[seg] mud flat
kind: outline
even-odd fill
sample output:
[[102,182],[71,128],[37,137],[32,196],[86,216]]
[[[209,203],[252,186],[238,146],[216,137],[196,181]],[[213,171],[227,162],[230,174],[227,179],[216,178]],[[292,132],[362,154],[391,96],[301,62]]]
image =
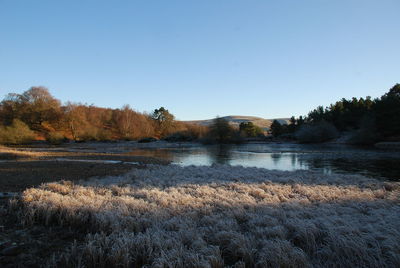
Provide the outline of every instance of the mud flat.
[[[27,188],[40,185],[41,183],[65,180],[75,181],[98,176],[102,177],[123,174],[134,168],[142,168],[147,164],[167,164],[168,161],[147,157],[137,156],[133,156],[122,150],[118,152],[111,153],[99,152],[92,150],[90,146],[82,148],[74,146],[60,147],[22,147],[16,148],[0,147],[0,192],[21,192]],[[97,148],[102,150],[109,144],[97,144]]]

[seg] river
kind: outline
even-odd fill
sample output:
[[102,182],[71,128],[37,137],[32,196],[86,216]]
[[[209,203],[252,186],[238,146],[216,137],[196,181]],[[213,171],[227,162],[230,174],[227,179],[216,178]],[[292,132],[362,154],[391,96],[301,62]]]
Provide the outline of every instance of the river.
[[302,169],[318,171],[329,174],[333,173],[360,174],[371,177],[400,181],[400,152],[391,151],[367,147],[355,147],[343,145],[313,145],[291,144],[284,143],[280,144],[258,144],[231,145],[221,145],[200,146],[168,148],[157,148],[136,149],[130,154],[160,158],[168,160],[176,164],[184,166],[191,165],[204,165],[221,164],[238,165],[280,170],[295,170]]

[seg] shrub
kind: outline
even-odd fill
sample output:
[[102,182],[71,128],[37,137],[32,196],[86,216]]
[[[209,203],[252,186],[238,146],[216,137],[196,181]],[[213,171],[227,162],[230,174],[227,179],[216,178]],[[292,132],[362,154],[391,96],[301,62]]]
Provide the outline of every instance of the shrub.
[[112,134],[109,130],[105,129],[103,129],[99,128],[97,131],[95,138],[95,140],[100,141],[108,141],[112,139]]
[[112,135],[110,131],[109,130],[100,128],[93,126],[88,125],[83,128],[76,133],[76,137],[78,141],[107,141],[112,139]]
[[296,139],[300,142],[303,143],[318,143],[328,141],[338,137],[338,132],[334,125],[330,123],[326,122],[317,122],[319,123],[311,124],[307,124],[302,126],[295,134]]
[[35,137],[35,133],[23,122],[15,118],[10,126],[0,127],[0,143],[5,144],[17,144],[28,143],[33,141]]
[[374,116],[364,116],[361,121],[360,124],[360,128],[354,132],[350,139],[349,138],[349,143],[353,144],[362,145],[367,145],[375,143],[378,139],[378,136],[376,128],[376,121]]
[[196,139],[200,139],[206,136],[209,131],[209,128],[205,126],[203,126],[192,124],[187,124],[185,125],[187,130],[186,130],[189,134],[190,135]]
[[213,144],[217,143],[222,144],[239,143],[243,142],[243,137],[241,137],[240,132],[232,127],[227,120],[218,117],[214,119],[213,123],[210,127],[210,130],[205,138],[202,139],[202,142],[206,144]]
[[165,138],[164,139],[165,141],[172,142],[186,142],[195,140],[196,138],[189,133],[190,132],[184,131],[182,132],[178,132],[168,136]]
[[47,137],[46,140],[51,143],[51,144],[56,145],[63,143],[65,140],[66,139],[62,133],[58,132],[50,132]]
[[247,137],[261,137],[263,136],[263,132],[261,128],[258,126],[254,125],[254,123],[250,122],[243,122],[241,123],[240,124],[239,129],[242,134]]

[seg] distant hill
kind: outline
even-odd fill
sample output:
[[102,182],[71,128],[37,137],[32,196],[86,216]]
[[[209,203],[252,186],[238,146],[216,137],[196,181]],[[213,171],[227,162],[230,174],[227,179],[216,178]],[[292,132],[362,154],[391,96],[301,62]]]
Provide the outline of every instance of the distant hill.
[[[274,120],[278,120],[281,124],[288,124],[289,122],[289,118],[288,118],[266,119],[258,117],[252,116],[227,116],[223,117],[220,117],[226,120],[233,126],[239,127],[240,123],[245,122],[251,122],[257,126],[261,127],[264,131],[268,131],[271,125]],[[214,119],[206,119],[208,120],[203,120],[183,121],[187,123],[202,125],[207,126],[211,125]]]

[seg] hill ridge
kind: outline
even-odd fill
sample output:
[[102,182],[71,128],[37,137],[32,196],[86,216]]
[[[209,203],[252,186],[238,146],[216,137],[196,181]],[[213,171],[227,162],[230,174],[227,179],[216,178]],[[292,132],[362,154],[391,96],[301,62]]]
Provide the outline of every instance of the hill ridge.
[[[231,125],[239,127],[238,126],[243,122],[251,122],[265,130],[269,130],[269,129],[271,125],[274,120],[278,120],[281,124],[288,124],[290,119],[288,118],[277,118],[267,119],[260,117],[255,116],[235,115],[227,115],[229,116],[225,116],[219,117],[228,121]],[[214,119],[206,119],[204,120],[196,120],[182,121],[182,122],[207,126],[211,125]]]

